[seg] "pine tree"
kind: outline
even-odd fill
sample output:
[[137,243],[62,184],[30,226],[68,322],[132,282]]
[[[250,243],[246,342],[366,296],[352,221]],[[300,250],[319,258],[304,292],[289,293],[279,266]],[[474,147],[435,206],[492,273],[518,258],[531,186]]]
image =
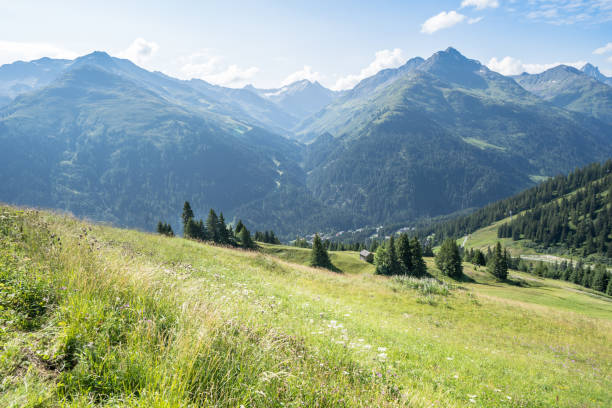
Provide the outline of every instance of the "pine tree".
[[182,214],[183,228],[183,236],[188,237],[186,234],[187,226],[189,222],[189,220],[193,219],[194,215],[189,202],[185,201]]
[[600,264],[596,266],[594,272],[593,270],[593,275],[591,284],[591,288],[600,292],[604,292],[606,288],[605,286],[606,282],[606,268]]
[[164,234],[164,229],[163,225],[161,221],[158,221],[156,232],[160,234]]
[[503,252],[500,242],[498,241],[493,252],[492,253],[492,257],[489,262],[488,268],[490,273],[498,279],[501,280],[505,280],[508,274],[507,253]]
[[[238,235],[240,233],[241,229],[245,227],[242,221],[243,220],[239,220],[237,224],[236,225],[235,230],[234,230],[236,235]],[[257,234],[262,234],[258,231],[256,235],[257,237]]]
[[224,244],[229,244],[229,236],[226,224],[225,223],[224,217],[222,212],[220,212],[218,220],[217,228],[219,239],[219,243]]
[[252,240],[250,233],[247,229],[247,228],[243,226],[238,234],[238,237],[240,241],[242,247],[246,249],[251,249],[255,247],[255,245],[253,241]]
[[395,241],[392,234],[388,242],[388,246],[387,250],[389,255],[390,269],[390,274],[396,275],[401,273],[401,268],[399,260],[397,256]]
[[206,221],[206,227],[208,235],[208,238],[216,243],[220,242],[219,241],[219,233],[218,228],[219,220],[215,212],[211,207],[208,217]]
[[608,282],[607,288],[606,290],[606,294],[612,296],[612,278],[610,278]]
[[413,272],[415,276],[422,276],[426,274],[427,270],[425,262],[423,258],[420,242],[417,237],[414,237],[412,241],[411,246],[412,260]]
[[318,234],[315,234],[313,241],[312,249],[311,254],[311,266],[327,268],[331,268],[331,263],[327,252],[324,247]]
[[454,239],[446,239],[443,243],[438,253],[435,258],[436,265],[441,272],[446,275],[455,278],[462,276],[462,269],[461,258],[458,247]]
[[408,235],[404,233],[400,235],[397,244],[397,254],[401,269],[401,273],[405,275],[413,275],[412,254]]
[[390,261],[387,249],[383,246],[378,246],[375,253],[374,260],[375,269],[375,273],[381,275],[391,275]]

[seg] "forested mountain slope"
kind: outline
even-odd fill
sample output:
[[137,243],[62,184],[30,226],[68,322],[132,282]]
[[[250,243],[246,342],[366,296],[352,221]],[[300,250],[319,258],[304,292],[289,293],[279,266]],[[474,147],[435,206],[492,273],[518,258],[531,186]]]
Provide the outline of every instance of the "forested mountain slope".
[[[439,223],[429,228],[420,229],[423,236],[434,234],[438,241],[448,237],[459,238],[495,224],[498,238],[510,238],[514,241],[529,241],[535,243],[540,252],[550,251],[581,256],[597,255],[612,260],[612,203],[610,202],[612,185],[612,160],[602,163],[595,163],[576,170],[565,176],[561,175],[550,179],[539,185],[514,196],[486,206],[472,214]],[[505,223],[497,222],[506,219]]]

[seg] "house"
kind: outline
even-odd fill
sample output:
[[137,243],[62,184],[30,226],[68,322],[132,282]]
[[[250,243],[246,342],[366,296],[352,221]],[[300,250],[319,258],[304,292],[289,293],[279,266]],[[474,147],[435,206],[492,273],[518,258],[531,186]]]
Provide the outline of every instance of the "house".
[[366,262],[372,263],[374,259],[374,254],[364,249],[360,253],[360,259]]

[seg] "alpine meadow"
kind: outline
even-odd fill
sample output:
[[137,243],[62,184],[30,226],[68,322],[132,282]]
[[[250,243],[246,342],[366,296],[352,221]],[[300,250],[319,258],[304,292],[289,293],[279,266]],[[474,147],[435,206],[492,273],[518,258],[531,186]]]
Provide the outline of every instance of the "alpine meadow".
[[208,407],[425,407],[608,408],[612,403],[612,1],[526,0],[353,1],[227,2],[180,0],[173,2],[0,2],[0,408],[142,407],[151,408]]

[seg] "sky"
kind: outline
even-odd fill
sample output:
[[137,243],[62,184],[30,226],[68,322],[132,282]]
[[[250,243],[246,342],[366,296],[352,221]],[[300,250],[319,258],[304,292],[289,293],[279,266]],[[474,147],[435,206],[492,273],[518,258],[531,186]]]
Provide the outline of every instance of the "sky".
[[241,87],[249,83],[261,88],[275,88],[300,79],[316,80],[333,89],[349,89],[362,79],[386,68],[396,67],[415,56],[428,57],[435,52],[452,46],[468,57],[478,60],[492,69],[506,75],[519,74],[524,71],[535,73],[562,63],[580,67],[590,61],[605,74],[612,77],[612,0],[383,0],[369,1],[319,0],[297,1],[289,0],[171,1],[56,1],[0,0],[0,64],[43,57],[72,58],[98,50],[131,60],[142,67],[184,79],[198,78],[224,86]]

